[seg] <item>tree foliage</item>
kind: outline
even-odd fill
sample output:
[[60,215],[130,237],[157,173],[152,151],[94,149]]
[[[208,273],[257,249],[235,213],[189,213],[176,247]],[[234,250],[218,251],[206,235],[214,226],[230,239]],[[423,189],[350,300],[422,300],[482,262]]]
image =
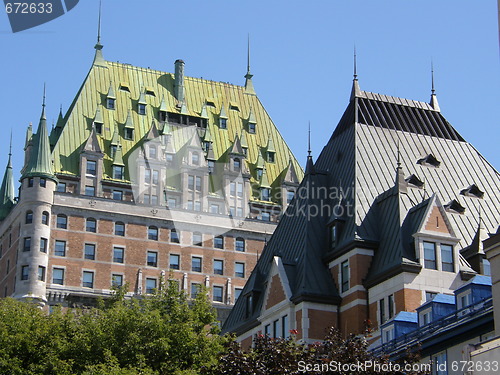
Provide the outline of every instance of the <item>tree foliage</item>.
[[418,353],[407,353],[406,357],[397,362],[391,362],[386,358],[375,357],[367,349],[368,344],[364,335],[350,335],[347,339],[343,338],[337,329],[332,327],[323,341],[308,345],[298,343],[293,334],[287,339],[278,338],[274,340],[268,336],[260,335],[254,339],[254,346],[247,351],[243,351],[238,343],[231,341],[226,344],[226,351],[219,359],[217,365],[204,369],[206,375],[226,374],[239,375],[298,374],[358,374],[369,375],[382,373],[391,375],[396,374],[421,375],[428,373],[414,367],[420,359]]
[[31,304],[19,302],[9,298],[0,300],[0,374],[24,375],[45,374],[119,375],[196,374],[201,367],[214,365],[217,357],[227,339],[220,336],[214,313],[205,293],[199,293],[195,301],[188,301],[184,293],[178,291],[176,283],[170,283],[165,289],[143,298],[124,299],[123,289],[117,290],[114,298],[101,302],[97,308],[68,310],[56,309],[50,314]]

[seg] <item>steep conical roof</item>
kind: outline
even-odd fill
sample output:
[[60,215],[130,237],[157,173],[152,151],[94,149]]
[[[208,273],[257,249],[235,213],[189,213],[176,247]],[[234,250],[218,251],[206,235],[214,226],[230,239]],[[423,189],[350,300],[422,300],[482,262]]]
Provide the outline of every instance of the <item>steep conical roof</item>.
[[263,171],[262,175],[261,175],[259,183],[261,188],[269,188],[271,187],[269,183],[269,181],[267,175],[267,171],[265,167],[263,170]]
[[21,179],[34,176],[50,178],[56,181],[53,171],[50,148],[48,133],[46,125],[45,102],[42,107],[42,112],[37,132],[33,137],[33,148],[26,167],[22,175]]
[[2,220],[7,216],[11,209],[14,204],[14,182],[12,169],[11,158],[11,154],[9,153],[8,163],[5,172],[4,176],[0,190],[0,220]]

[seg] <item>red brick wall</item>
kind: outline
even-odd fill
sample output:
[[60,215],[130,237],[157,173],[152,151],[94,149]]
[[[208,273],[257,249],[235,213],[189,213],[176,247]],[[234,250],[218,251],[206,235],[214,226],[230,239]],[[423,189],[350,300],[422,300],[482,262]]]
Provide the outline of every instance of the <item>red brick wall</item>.
[[266,306],[265,308],[268,309],[286,299],[286,296],[282,285],[281,282],[280,276],[277,274],[272,277],[272,279],[269,288],[269,292],[267,301]]
[[328,332],[329,328],[333,326],[337,326],[337,313],[333,312],[326,311],[314,309],[308,309],[309,327],[309,338],[321,340],[325,337]]

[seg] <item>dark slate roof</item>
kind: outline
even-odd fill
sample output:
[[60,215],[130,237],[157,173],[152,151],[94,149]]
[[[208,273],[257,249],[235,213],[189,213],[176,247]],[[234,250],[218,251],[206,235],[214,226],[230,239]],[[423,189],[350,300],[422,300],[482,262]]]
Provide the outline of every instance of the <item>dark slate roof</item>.
[[[460,240],[457,246],[462,249],[470,244],[475,234],[479,215],[487,233],[496,230],[500,221],[500,174],[477,151],[458,134],[442,115],[438,108],[434,109],[430,104],[360,91],[356,80],[351,99],[330,139],[323,149],[306,180],[340,194],[339,198],[326,198],[326,204],[335,205],[341,200],[341,205],[352,209],[343,218],[342,228],[336,248],[323,256],[323,265],[341,255],[352,246],[375,249],[375,253],[366,282],[368,286],[403,270],[418,272],[420,266],[417,262],[411,236],[418,228],[431,202],[430,196],[435,194],[441,202],[456,201],[466,209],[463,214],[448,212],[447,216],[455,234]],[[331,215],[327,218],[315,218],[306,225],[303,218],[295,216],[283,217],[242,295],[254,288],[263,289],[273,256],[280,252],[295,265],[288,267],[294,279],[293,300],[299,300],[297,292],[303,288],[305,296],[307,290],[326,291],[325,285],[332,285],[331,276],[316,270],[323,269],[317,262],[321,246],[327,247],[328,232],[327,225],[332,219]],[[240,297],[225,325],[224,330],[236,329],[244,324],[244,299]],[[461,191],[475,184],[484,194],[482,198],[460,195]],[[404,186],[403,180],[414,174],[425,184],[421,187]],[[287,212],[312,202],[298,197],[292,203]],[[430,155],[438,161],[435,165],[419,162]],[[459,261],[461,269],[471,269],[461,255]],[[395,179],[397,165],[401,174]],[[310,236],[303,231],[310,227]]]
[[[264,303],[265,291],[265,284],[267,276],[271,269],[274,256],[281,257],[289,281],[292,294],[291,300],[297,302],[302,300],[335,303],[340,300],[338,292],[327,266],[321,261],[327,247],[325,234],[327,217],[323,215],[309,215],[308,208],[320,205],[321,199],[311,197],[303,199],[296,197],[292,201],[280,221],[250,277],[224,325],[223,332],[232,331],[238,331],[238,327],[247,326],[255,322]],[[309,189],[313,186],[322,186],[326,184],[327,174],[320,172],[307,173],[298,189]],[[246,296],[254,291],[253,297],[254,309],[252,316],[246,317]]]

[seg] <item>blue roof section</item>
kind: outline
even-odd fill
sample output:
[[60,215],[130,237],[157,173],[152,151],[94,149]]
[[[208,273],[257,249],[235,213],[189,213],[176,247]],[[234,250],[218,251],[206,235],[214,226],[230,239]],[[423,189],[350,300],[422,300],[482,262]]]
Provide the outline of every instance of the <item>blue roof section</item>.
[[412,323],[417,323],[418,321],[418,316],[416,312],[411,312],[401,311],[395,316],[394,321],[398,321]]
[[491,277],[487,276],[479,275],[477,275],[473,278],[467,283],[463,285],[455,290],[455,293],[463,289],[472,286],[470,285],[475,285],[492,286]]
[[420,310],[425,307],[432,303],[439,303],[446,304],[455,305],[455,296],[453,295],[449,295],[440,293],[435,296],[432,300],[427,301],[417,308],[417,310]]

